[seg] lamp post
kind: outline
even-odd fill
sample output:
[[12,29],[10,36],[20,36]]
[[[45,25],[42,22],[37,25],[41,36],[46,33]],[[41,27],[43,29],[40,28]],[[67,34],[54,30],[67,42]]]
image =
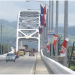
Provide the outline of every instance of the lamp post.
[[[56,1],[56,35],[58,35],[58,1]],[[58,61],[58,40],[57,40],[55,53],[55,60]]]
[[[64,4],[64,39],[67,38],[68,38],[68,1],[65,1]],[[67,49],[66,52],[66,56],[64,58],[64,62],[63,62],[65,67],[66,65],[67,67]]]
[[41,2],[45,4],[49,7],[50,6],[46,3],[42,1],[39,1],[37,2]]
[[2,53],[2,29],[3,25],[2,27],[2,21],[1,24],[1,55]]
[[50,19],[50,15],[51,5],[51,1],[49,1],[49,33],[50,31],[50,21],[51,23]]
[[7,37],[7,39],[8,49],[8,53],[9,51],[9,41]]
[[[49,22],[48,28],[47,27],[45,28],[47,32],[47,29],[50,33],[50,24],[51,20],[50,22],[50,17],[51,12],[50,14],[51,10],[51,1],[49,1],[49,5],[42,1],[38,1],[36,2],[41,2],[45,4],[49,7],[49,14],[48,13],[48,10],[47,13],[48,14],[49,16],[47,16],[48,20],[47,18],[48,21],[47,22]],[[43,31],[42,38],[43,43],[42,43],[44,47],[44,39],[45,41],[44,34],[46,38],[47,34],[46,36],[44,32]],[[26,0],[26,2],[31,2],[27,0]],[[49,55],[47,56],[50,56],[50,53],[48,53]],[[48,40],[48,39],[49,38],[45,39]],[[30,10],[30,9],[29,8],[29,10]],[[47,24],[48,24],[48,23],[47,23]]]
[[[51,20],[52,18],[51,23],[51,32],[53,32],[53,0],[52,2],[52,13],[51,13],[52,15]],[[51,43],[51,58],[53,58],[53,43]]]
[[[49,12],[47,9],[47,15],[46,20],[47,18],[46,25],[46,31],[48,30],[50,33],[50,23],[51,21],[50,22],[51,18],[50,20],[51,8],[51,1],[49,1],[49,5],[42,1],[39,2],[42,2],[48,6],[49,8]],[[48,52],[46,56],[50,57],[50,52]],[[47,41],[48,41],[48,37],[47,36],[49,35],[45,35]],[[46,49],[45,54],[47,51]],[[47,23],[48,21],[49,23],[49,24]],[[45,33],[49,34],[48,33],[48,32]]]
[[41,10],[39,9],[27,9],[30,10]]

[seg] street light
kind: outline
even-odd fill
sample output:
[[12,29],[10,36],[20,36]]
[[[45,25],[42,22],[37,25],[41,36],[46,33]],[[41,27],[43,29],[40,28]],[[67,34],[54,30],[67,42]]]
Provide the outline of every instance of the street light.
[[8,53],[9,51],[9,41],[7,37],[8,49]]
[[[41,2],[45,4],[49,7],[49,29],[48,29],[50,33],[50,10],[51,6],[50,5],[51,5],[51,1],[49,1],[49,6],[48,4],[42,1],[38,1],[36,2]],[[30,2],[30,0],[26,0],[26,2]],[[27,9],[30,10],[32,9]],[[36,10],[36,9],[35,8],[35,10]],[[39,8],[39,10],[40,10],[40,9]]]
[[1,23],[1,27],[0,25],[1,29],[1,55],[2,53],[2,27],[5,27],[3,26],[2,25],[2,21]]
[[[48,6],[48,7],[50,6],[46,3],[42,1],[36,1],[38,2],[42,2]],[[26,2],[30,2],[30,0],[26,0]]]
[[39,9],[27,9],[30,10],[41,10]]
[[42,1],[39,1],[37,2],[41,2],[45,4],[49,7],[50,6],[46,3]]
[[[49,19],[47,19],[47,22],[49,21],[49,26],[47,26],[45,29],[47,30],[49,30],[50,33],[50,8],[51,8],[51,1],[49,1],[49,5],[42,1],[37,1],[37,2],[41,2],[45,4],[49,7],[49,17],[48,17],[48,10],[47,10],[47,16]],[[44,37],[45,36],[44,33],[42,35],[44,39],[43,39],[44,42],[45,38]],[[28,0],[26,2],[31,2]],[[48,39],[47,37],[46,39]],[[48,25],[48,22],[47,25]],[[49,29],[48,29],[49,28]],[[43,35],[44,35],[44,36]],[[47,35],[46,35],[47,36]],[[49,55],[50,55],[50,54]]]

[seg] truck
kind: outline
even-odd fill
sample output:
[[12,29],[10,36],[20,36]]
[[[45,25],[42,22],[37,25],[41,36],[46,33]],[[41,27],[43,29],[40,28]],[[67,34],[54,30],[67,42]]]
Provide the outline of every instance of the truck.
[[19,54],[20,56],[25,55],[25,47],[19,47]]
[[27,45],[23,45],[25,48],[27,53],[28,51],[29,53],[29,46]]
[[29,56],[32,55],[34,56],[34,52],[33,49],[30,49],[29,52]]

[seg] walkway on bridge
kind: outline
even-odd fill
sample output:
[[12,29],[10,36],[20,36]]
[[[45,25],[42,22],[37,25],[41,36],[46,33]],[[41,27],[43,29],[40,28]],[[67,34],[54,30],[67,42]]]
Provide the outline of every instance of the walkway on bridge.
[[35,74],[54,74],[48,67],[42,59],[40,53],[36,53],[36,67]]

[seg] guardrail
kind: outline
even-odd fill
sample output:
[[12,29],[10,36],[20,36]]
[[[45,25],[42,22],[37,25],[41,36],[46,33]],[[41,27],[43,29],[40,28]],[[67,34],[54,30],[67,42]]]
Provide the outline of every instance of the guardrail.
[[49,67],[54,73],[55,74],[75,74],[75,72],[72,70],[68,68],[57,62],[52,59],[48,58],[49,57],[44,56],[42,50],[41,51],[41,56],[42,58]]

